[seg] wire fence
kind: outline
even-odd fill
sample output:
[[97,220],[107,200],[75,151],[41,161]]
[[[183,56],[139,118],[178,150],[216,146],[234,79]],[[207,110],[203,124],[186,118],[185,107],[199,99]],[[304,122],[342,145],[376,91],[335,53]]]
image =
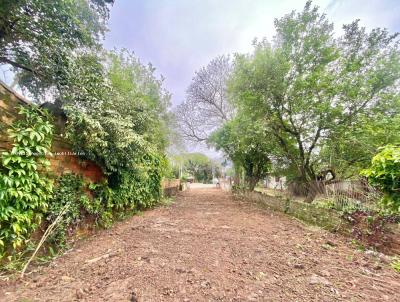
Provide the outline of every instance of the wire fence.
[[375,188],[369,185],[366,181],[360,180],[338,180],[325,185],[322,194],[316,198],[316,202],[322,198],[329,203],[335,208],[341,210],[353,210],[374,211],[378,210],[377,206],[379,201],[382,197],[382,193]]
[[306,200],[308,196],[312,196],[311,200],[308,201],[324,206],[344,211],[352,211],[356,210],[369,211],[378,211],[378,202],[382,197],[382,193],[375,188],[369,185],[366,180],[361,179],[359,180],[335,180],[328,183],[320,182],[313,182],[315,183],[305,185],[297,183],[289,183],[272,188],[270,186],[265,188],[259,188],[258,190],[269,195],[293,199],[293,200],[302,201]]
[[[270,196],[299,201],[306,201],[308,196],[312,196],[310,202],[326,207],[332,208],[341,211],[355,211],[357,210],[369,212],[375,212],[379,210],[378,206],[379,202],[383,195],[380,191],[368,184],[367,180],[363,179],[353,180],[335,180],[327,182],[319,182],[309,183],[305,185],[300,183],[292,182],[288,182],[283,178],[269,179],[256,187],[256,191],[266,194]],[[232,180],[228,179],[220,179],[219,182],[221,189],[229,191],[232,187]]]

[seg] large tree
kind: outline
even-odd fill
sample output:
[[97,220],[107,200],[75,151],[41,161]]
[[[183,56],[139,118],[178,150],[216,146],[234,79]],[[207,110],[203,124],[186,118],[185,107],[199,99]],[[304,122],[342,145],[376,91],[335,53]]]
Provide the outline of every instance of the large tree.
[[286,157],[289,167],[295,167],[292,176],[298,183],[302,183],[309,194],[307,200],[312,201],[315,191],[310,189],[312,184],[324,179],[327,169],[334,175],[334,171],[328,162],[321,160],[320,151],[327,143],[342,139],[343,128],[351,127],[359,122],[362,115],[381,107],[387,107],[398,95],[398,85],[400,74],[398,34],[389,34],[387,30],[377,28],[368,33],[357,21],[343,26],[344,34],[339,38],[334,38],[333,25],[308,1],[303,11],[299,13],[293,12],[274,22],[277,34],[272,45],[265,41],[256,44],[254,53],[246,56],[238,56],[235,63],[235,71],[230,85],[233,99],[238,109],[254,119],[263,121],[268,132],[272,134],[274,139],[280,147],[281,154]]
[[253,190],[259,181],[266,176],[271,171],[271,167],[274,150],[274,142],[270,138],[268,134],[263,127],[263,123],[251,120],[250,116],[237,116],[211,135],[208,142],[217,149],[225,153],[229,160],[233,162],[237,177],[244,174],[244,180],[248,189]]
[[122,166],[128,166],[135,161],[134,153],[138,154],[144,150],[160,151],[164,153],[167,143],[168,111],[170,95],[163,87],[163,82],[154,76],[154,68],[144,65],[130,52],[124,50],[120,52],[102,52],[98,54],[89,53],[75,60],[68,79],[68,85],[62,87],[62,93],[64,104],[69,120],[70,135],[74,136],[73,142],[76,148],[83,152],[92,159],[98,162],[109,171],[113,171]]
[[211,61],[207,66],[197,71],[186,93],[187,95],[186,100],[176,109],[176,116],[182,136],[189,141],[200,142],[206,141],[210,133],[219,127],[225,122],[231,119],[233,112],[233,108],[228,101],[226,86],[227,81],[232,69],[230,58],[227,56],[219,56]]
[[35,96],[45,93],[50,88],[56,88],[64,82],[71,56],[75,54],[77,50],[91,48],[97,46],[99,39],[104,33],[106,29],[105,23],[108,18],[109,10],[108,4],[112,4],[115,0],[74,0],[70,1],[58,0],[49,1],[39,0],[2,0],[0,6],[0,64],[7,64],[12,66],[18,77],[18,83],[22,88],[26,88]]

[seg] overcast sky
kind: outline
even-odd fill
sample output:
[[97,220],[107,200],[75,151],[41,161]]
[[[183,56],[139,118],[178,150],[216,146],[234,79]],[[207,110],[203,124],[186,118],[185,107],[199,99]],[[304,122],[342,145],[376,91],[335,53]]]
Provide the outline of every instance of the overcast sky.
[[[150,62],[156,67],[158,73],[165,77],[165,86],[172,94],[172,102],[175,106],[184,100],[186,88],[189,84],[195,71],[205,65],[213,58],[218,55],[239,52],[248,52],[252,50],[251,42],[255,37],[272,39],[274,32],[273,21],[294,9],[301,10],[306,1],[292,0],[280,0],[276,1],[268,0],[117,0],[111,10],[111,17],[109,23],[109,31],[106,35],[104,46],[109,49],[118,48],[126,48],[134,51],[144,64]],[[335,24],[336,31],[340,32],[342,23],[349,23],[356,18],[361,19],[361,24],[368,28],[379,27],[386,27],[395,32],[400,31],[400,0],[322,0],[312,2],[320,7]]]

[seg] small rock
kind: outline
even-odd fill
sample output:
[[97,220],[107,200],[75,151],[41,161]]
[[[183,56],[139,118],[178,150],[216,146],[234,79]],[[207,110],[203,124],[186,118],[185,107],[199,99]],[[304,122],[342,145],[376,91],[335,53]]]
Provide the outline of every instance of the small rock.
[[389,264],[391,262],[390,257],[389,257],[384,254],[380,253],[378,256],[381,262],[387,264]]
[[327,239],[326,244],[332,247],[335,247],[337,245],[332,241],[328,240]]
[[61,277],[61,280],[69,282],[70,281],[74,281],[75,279],[71,277],[65,275]]
[[331,275],[329,271],[325,270],[321,270],[319,274],[324,277],[330,277]]
[[258,272],[255,277],[256,280],[261,280],[265,278],[266,274],[263,272]]
[[258,296],[257,293],[254,293],[250,294],[247,298],[248,301],[256,301],[258,300]]
[[325,243],[320,246],[326,250],[329,250],[334,248],[336,247],[329,244]]
[[310,278],[310,284],[315,284],[330,285],[330,283],[326,278],[319,276],[315,274],[313,274]]
[[380,254],[377,252],[372,250],[369,250],[365,251],[366,256],[367,255],[373,256],[377,256]]
[[294,263],[294,268],[299,269],[304,269],[304,265],[302,264],[296,263],[295,265]]
[[183,268],[176,268],[175,271],[179,273],[184,273],[187,271]]
[[202,281],[200,285],[201,285],[202,288],[205,288],[210,287],[210,282],[206,280],[204,281]]
[[166,296],[172,296],[174,294],[174,290],[170,288],[166,287],[163,288],[163,292],[162,294]]

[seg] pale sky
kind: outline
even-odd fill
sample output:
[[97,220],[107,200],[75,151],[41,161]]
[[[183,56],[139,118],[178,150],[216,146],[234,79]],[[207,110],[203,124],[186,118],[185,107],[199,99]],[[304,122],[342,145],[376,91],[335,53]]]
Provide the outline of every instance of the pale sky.
[[[151,62],[157,70],[158,74],[162,74],[165,78],[165,86],[172,94],[172,102],[175,106],[185,99],[185,92],[196,70],[205,65],[217,55],[252,51],[252,39],[266,37],[270,40],[274,34],[273,20],[280,17],[294,9],[299,10],[303,8],[306,1],[294,0],[280,0],[276,1],[266,0],[117,0],[111,10],[111,17],[109,23],[109,31],[106,35],[104,45],[107,49],[124,48],[134,51],[143,63]],[[335,30],[340,33],[342,23],[349,23],[355,19],[361,19],[361,25],[365,26],[370,29],[376,27],[386,27],[393,32],[400,31],[400,0],[322,0],[314,1],[335,25]]]

